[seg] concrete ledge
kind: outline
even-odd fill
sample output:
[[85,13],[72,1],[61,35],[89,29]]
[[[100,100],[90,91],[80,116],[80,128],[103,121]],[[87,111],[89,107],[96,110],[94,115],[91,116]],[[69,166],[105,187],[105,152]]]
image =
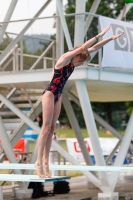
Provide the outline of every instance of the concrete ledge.
[[0,200],[3,200],[3,190],[1,185],[0,188]]
[[119,196],[120,195],[116,192],[114,193],[98,193],[98,200],[118,200]]
[[33,189],[28,189],[24,188],[26,189],[21,189],[15,188],[15,194],[14,194],[16,199],[28,199],[32,197]]

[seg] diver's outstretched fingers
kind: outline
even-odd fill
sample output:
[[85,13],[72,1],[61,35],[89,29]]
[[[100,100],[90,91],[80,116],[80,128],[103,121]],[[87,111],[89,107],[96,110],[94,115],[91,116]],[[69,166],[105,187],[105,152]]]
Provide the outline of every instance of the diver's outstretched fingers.
[[98,35],[98,38],[101,37],[110,29],[111,25],[110,23],[109,25],[102,30]]
[[121,33],[113,36],[112,35],[112,40],[114,40],[118,38],[124,34],[124,32]]

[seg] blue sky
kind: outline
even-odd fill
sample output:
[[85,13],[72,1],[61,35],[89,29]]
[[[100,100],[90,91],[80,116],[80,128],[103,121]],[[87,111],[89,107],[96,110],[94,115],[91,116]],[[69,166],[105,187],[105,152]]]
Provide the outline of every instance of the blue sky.
[[[18,1],[13,14],[11,20],[17,20],[21,19],[32,18],[36,13],[42,6],[46,1],[47,0],[18,0]],[[32,34],[30,35],[37,34],[51,34],[55,33],[55,29],[53,28],[54,20],[52,19],[45,19],[41,20],[37,20],[29,29],[26,33],[27,34]],[[8,26],[6,31],[8,32],[19,33],[28,22],[16,22],[14,23],[10,23]],[[3,21],[10,4],[11,4],[11,0],[1,0],[0,3],[0,22],[2,22]],[[56,11],[56,0],[52,0],[51,2],[39,17],[50,16],[52,16]],[[67,1],[68,0],[63,0],[63,5],[65,5]]]

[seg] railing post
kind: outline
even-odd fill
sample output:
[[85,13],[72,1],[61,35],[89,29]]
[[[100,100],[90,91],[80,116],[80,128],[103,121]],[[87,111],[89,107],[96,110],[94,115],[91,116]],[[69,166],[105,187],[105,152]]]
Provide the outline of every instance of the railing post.
[[13,50],[13,71],[15,71],[15,59],[16,61],[15,56],[15,47]]
[[[60,153],[58,153],[58,165],[60,165]],[[58,170],[58,176],[60,176],[60,170]]]
[[0,186],[0,200],[3,200],[3,193],[2,186]]
[[43,58],[43,68],[46,69],[47,67],[47,65],[46,58]]
[[18,71],[19,71],[18,58],[19,49],[17,48],[15,48],[15,70]]
[[[63,156],[63,164],[66,165],[66,160]],[[64,170],[64,176],[66,176],[66,170]]]
[[23,71],[23,36],[20,41],[20,70]]
[[55,65],[55,42],[52,47],[52,54],[53,60],[52,65],[53,63],[53,69]]

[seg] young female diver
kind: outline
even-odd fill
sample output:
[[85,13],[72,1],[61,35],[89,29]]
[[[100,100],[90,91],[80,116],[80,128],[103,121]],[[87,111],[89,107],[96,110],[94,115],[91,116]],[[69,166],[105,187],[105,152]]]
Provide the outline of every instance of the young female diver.
[[[97,50],[107,43],[120,37],[123,33],[118,34],[110,37],[95,44],[94,46],[90,47],[94,42],[95,42],[109,30],[111,25],[109,25],[104,29],[99,33],[99,34],[87,41],[83,44],[74,48],[73,50],[67,52],[61,56],[58,60],[52,73],[52,78],[48,86],[44,91],[42,97],[43,119],[43,123],[40,135],[39,134],[38,145],[38,154],[37,159],[35,163],[35,167],[37,171],[38,176],[42,178],[49,177],[50,177],[49,170],[49,163],[48,165],[50,146],[51,146],[52,136],[54,132],[56,122],[59,116],[60,111],[61,107],[61,97],[64,86],[66,82],[76,67],[77,67],[83,64],[85,60],[90,60],[90,53]],[[45,173],[44,174],[43,167],[45,171]]]

